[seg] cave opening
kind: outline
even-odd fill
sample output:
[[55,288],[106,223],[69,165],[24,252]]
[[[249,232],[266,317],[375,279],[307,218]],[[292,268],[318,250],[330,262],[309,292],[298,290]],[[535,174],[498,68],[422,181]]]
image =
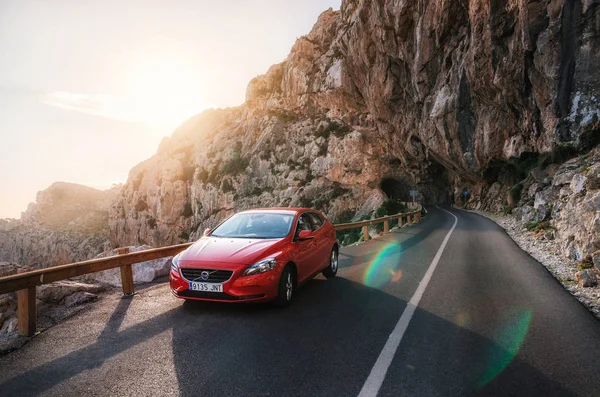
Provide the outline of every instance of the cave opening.
[[381,181],[381,189],[389,199],[394,199],[400,201],[410,201],[410,187],[407,183],[394,178],[386,178]]

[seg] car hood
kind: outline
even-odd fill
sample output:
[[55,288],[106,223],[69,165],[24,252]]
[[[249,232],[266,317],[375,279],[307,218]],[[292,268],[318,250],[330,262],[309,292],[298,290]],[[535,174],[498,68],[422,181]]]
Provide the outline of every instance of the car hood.
[[180,261],[190,264],[194,262],[214,262],[249,265],[255,263],[272,248],[274,248],[282,239],[258,239],[236,238],[219,238],[207,236],[200,239],[181,254]]

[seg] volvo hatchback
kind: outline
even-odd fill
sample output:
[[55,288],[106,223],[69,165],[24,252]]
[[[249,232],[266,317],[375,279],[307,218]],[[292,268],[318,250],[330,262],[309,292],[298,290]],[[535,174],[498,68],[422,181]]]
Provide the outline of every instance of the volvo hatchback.
[[338,253],[339,247],[333,225],[319,211],[301,208],[269,208],[244,211],[234,214],[212,230],[205,231],[204,236],[187,249],[173,258],[170,276],[170,286],[175,297],[185,299],[236,302],[263,301],[273,301],[282,306],[289,304],[297,287],[321,272],[328,278],[334,277],[338,269]]

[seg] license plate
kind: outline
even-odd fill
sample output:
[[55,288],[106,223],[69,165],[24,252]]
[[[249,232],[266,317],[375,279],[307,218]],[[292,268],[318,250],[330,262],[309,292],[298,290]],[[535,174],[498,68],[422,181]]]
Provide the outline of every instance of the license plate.
[[213,283],[191,282],[189,284],[189,289],[192,291],[214,292],[223,292],[223,285],[221,284]]

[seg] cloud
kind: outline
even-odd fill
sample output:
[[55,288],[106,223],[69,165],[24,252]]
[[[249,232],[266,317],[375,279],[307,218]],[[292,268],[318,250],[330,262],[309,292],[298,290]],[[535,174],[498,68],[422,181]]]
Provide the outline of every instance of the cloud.
[[103,94],[87,94],[58,91],[49,92],[41,96],[40,103],[71,111],[79,112],[126,122],[143,123],[174,128],[190,117],[206,109],[202,101],[195,97],[196,93],[176,92],[166,88],[161,91],[149,90],[132,95],[120,97]]
[[[98,94],[93,95],[67,92],[63,91],[55,91],[42,95],[40,101],[44,104],[67,110],[75,111],[108,118],[122,120],[124,119],[123,115],[114,112],[114,99],[108,95]],[[135,121],[126,119],[123,121]]]

